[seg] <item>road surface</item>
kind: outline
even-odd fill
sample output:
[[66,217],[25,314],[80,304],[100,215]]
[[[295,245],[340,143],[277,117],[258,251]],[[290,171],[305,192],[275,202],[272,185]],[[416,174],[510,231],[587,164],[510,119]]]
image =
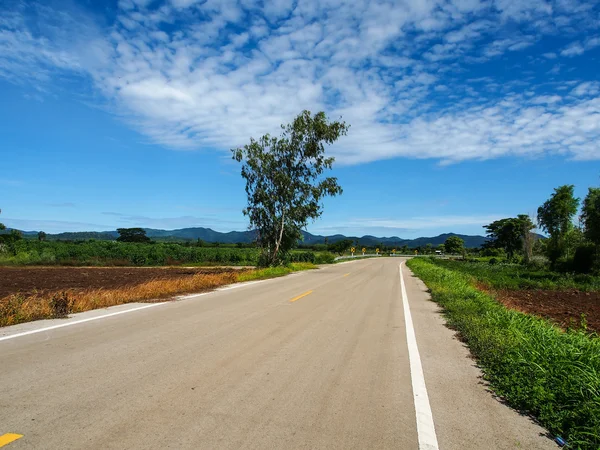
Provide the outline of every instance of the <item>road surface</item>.
[[[453,337],[423,286],[397,258],[379,258],[351,262],[157,305],[97,319],[116,310],[85,312],[96,319],[81,323],[69,319],[0,330],[0,447],[4,438],[8,449],[430,449],[556,449],[544,430],[493,398],[480,379],[480,374],[463,345]],[[66,326],[38,331],[57,324]]]

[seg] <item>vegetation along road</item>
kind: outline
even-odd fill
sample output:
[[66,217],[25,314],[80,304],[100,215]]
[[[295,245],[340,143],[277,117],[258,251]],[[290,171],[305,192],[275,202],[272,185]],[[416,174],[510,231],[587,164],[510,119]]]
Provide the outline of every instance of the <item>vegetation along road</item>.
[[0,331],[2,431],[11,439],[10,449],[64,448],[206,448],[278,448],[515,449],[552,449],[557,445],[545,435],[546,431],[491,396],[467,350],[447,327],[422,282],[409,271],[402,258],[375,258],[334,265],[281,278],[252,282],[193,296],[174,302],[122,305],[109,310],[90,311],[69,319],[33,322],[4,328]]

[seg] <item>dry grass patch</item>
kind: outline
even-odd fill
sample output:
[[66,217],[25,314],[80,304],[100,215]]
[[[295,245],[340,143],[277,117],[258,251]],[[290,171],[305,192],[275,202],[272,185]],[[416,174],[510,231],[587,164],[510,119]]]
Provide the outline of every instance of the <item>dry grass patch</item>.
[[200,274],[188,277],[169,279],[157,279],[137,285],[113,289],[99,289],[81,290],[67,289],[60,292],[46,293],[36,293],[26,296],[15,294],[0,299],[0,326],[6,326],[35,320],[62,317],[68,314],[133,302],[158,300],[172,297],[180,294],[210,290],[231,283],[237,282],[241,273],[231,271],[222,273],[210,274]]

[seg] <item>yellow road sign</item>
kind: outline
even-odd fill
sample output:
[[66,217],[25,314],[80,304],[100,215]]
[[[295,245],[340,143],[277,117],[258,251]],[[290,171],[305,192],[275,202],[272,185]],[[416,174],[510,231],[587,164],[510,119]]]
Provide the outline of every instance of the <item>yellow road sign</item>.
[[396,253],[396,249],[392,249],[392,253],[396,254],[394,253]]
[[376,251],[376,253],[379,253],[379,248],[377,248]]
[[362,250],[363,254],[364,253],[366,252],[366,248],[363,247]]
[[351,247],[351,252],[354,253],[355,252],[355,248],[353,247]]

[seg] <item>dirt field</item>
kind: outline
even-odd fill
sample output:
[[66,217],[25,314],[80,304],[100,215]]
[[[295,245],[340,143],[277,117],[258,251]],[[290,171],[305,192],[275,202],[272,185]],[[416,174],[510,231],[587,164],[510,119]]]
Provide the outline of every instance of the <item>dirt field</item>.
[[504,290],[495,292],[495,297],[506,306],[524,312],[544,317],[553,321],[565,329],[568,325],[579,327],[581,320],[581,313],[585,314],[588,327],[588,331],[594,331],[600,334],[600,292],[563,291],[541,290]]
[[138,285],[153,280],[163,280],[190,277],[197,274],[215,274],[240,270],[240,268],[162,268],[126,268],[122,267],[108,268],[85,268],[63,267],[27,268],[15,267],[0,267],[0,298],[17,293],[28,295],[35,292],[39,294],[70,289],[76,290],[93,289],[115,289]]

